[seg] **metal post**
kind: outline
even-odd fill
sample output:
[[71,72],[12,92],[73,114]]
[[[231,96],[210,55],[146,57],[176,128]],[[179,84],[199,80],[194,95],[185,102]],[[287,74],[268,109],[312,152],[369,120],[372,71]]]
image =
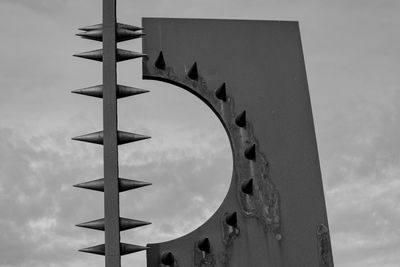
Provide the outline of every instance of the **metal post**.
[[116,55],[116,0],[103,0],[103,115],[104,147],[104,201],[105,223],[105,267],[121,267],[120,239],[119,211],[118,166],[117,111],[117,98],[116,94],[117,90]]

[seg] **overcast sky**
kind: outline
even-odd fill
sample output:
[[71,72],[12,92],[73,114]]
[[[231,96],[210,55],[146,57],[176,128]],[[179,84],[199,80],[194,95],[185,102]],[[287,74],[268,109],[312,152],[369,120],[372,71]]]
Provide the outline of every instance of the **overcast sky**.
[[[145,0],[141,1],[119,0],[118,16],[120,22],[139,25],[142,17],[231,18],[235,19],[298,20],[300,24],[321,164],[335,264],[344,267],[398,267],[400,260],[400,140],[400,74],[400,0],[275,1],[267,0],[196,1],[192,0]],[[101,44],[74,37],[78,27],[100,23],[102,9],[100,0],[0,0],[0,267],[84,267],[104,266],[103,257],[76,252],[81,248],[102,243],[105,238],[101,232],[79,229],[74,224],[103,217],[103,194],[74,188],[73,184],[102,177],[102,150],[100,146],[73,142],[70,137],[102,129],[102,100],[69,94],[71,90],[101,83],[101,64],[72,57],[73,54],[99,48]],[[151,93],[119,100],[119,129],[151,135],[153,139],[120,147],[120,177],[154,182],[153,186],[121,194],[121,216],[150,221],[153,225],[123,233],[122,240],[127,243],[142,244],[169,240],[187,233],[203,223],[217,208],[226,194],[232,171],[232,159],[228,139],[219,121],[201,101],[179,88],[151,81],[141,81],[140,60],[119,63],[119,83],[149,89]],[[145,266],[145,252],[123,257],[123,266]],[[140,41],[125,42],[121,47],[141,51]],[[211,192],[206,183],[215,184]]]

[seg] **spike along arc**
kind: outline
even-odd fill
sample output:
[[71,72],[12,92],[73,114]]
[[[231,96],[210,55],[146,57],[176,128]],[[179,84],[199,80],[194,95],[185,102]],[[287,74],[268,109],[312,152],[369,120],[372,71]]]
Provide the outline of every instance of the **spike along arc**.
[[103,129],[104,130],[71,138],[75,140],[102,145],[104,150],[104,178],[81,183],[73,186],[96,191],[104,192],[104,206],[105,214],[104,218],[94,220],[76,225],[76,226],[105,232],[105,243],[103,244],[82,249],[79,251],[105,256],[105,267],[121,267],[121,256],[148,249],[148,247],[128,244],[120,242],[120,232],[150,224],[148,222],[119,217],[119,193],[130,190],[151,185],[151,183],[121,178],[119,177],[118,156],[118,146],[151,138],[147,136],[117,130],[117,99],[149,92],[146,90],[117,84],[117,62],[144,57],[145,54],[117,48],[117,43],[140,38],[145,35],[141,27],[133,26],[116,22],[116,0],[103,0],[103,23],[80,28],[81,32],[76,35],[86,39],[102,42],[103,48],[73,55],[82,58],[102,62],[103,66],[103,84],[72,91],[74,93],[103,99]]

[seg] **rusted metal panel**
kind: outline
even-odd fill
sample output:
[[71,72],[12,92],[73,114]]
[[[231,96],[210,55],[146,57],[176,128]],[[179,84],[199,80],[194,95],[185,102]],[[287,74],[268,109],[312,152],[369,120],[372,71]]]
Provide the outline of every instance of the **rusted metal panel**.
[[156,244],[149,244],[147,255],[147,267],[172,266],[203,266],[258,267],[301,266],[308,267],[333,266],[329,237],[329,232],[316,142],[298,22],[192,19],[144,18],[142,25],[147,34],[143,40],[143,52],[148,55],[143,61],[143,78],[167,82],[184,88],[204,101],[220,119],[225,128],[231,143],[234,165],[231,184],[228,194],[218,210],[211,218],[196,230],[178,239]]

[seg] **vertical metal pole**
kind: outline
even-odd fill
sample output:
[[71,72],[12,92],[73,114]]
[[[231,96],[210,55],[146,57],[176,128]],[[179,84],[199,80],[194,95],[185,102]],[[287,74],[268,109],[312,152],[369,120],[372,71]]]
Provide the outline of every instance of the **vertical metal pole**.
[[117,99],[116,95],[117,85],[116,62],[116,0],[103,0],[103,120],[104,142],[104,181],[105,179],[104,192],[105,224],[105,267],[121,267],[120,241],[119,214],[118,163],[117,123]]

